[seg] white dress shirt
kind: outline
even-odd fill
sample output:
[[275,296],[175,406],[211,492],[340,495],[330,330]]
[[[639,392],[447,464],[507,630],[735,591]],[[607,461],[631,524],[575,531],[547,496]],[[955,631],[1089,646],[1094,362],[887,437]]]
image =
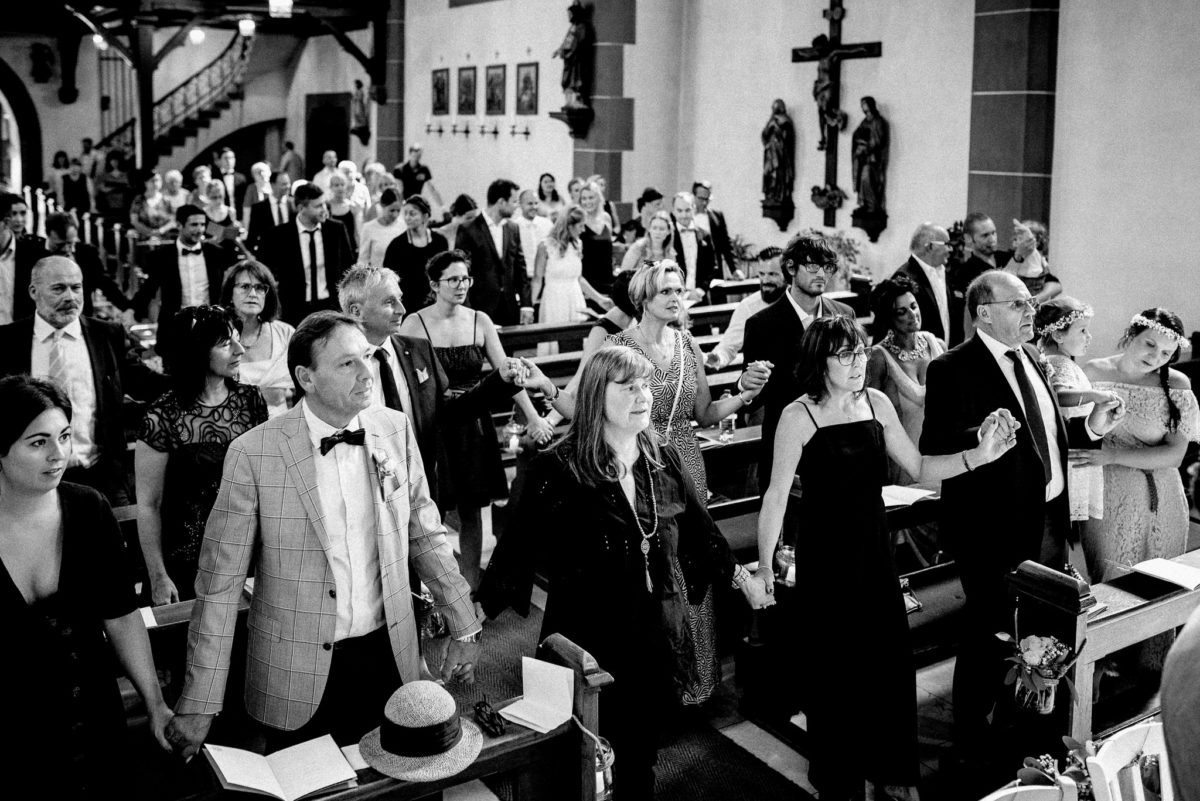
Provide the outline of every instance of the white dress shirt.
[[553,227],[553,223],[547,217],[535,216],[531,221],[522,214],[517,220],[523,254],[525,258],[527,275],[531,278],[534,274],[537,250],[539,244],[546,240]]
[[[324,300],[330,297],[326,279],[322,229],[319,225],[313,228],[317,262],[316,276],[317,282],[317,300]],[[311,301],[313,292],[309,248],[309,234],[298,216],[296,222],[296,227],[299,232],[300,249],[305,282],[305,302]]]
[[226,190],[226,203],[232,208],[236,206],[235,189],[235,173],[233,171],[222,174],[222,181]]
[[484,218],[490,233],[498,255],[502,258],[504,257],[503,238],[503,233],[504,219],[497,223],[493,222],[491,216],[485,212],[482,216]]
[[744,330],[747,319],[763,309],[770,305],[763,297],[761,291],[757,291],[740,301],[733,311],[728,325],[712,352],[717,354],[718,358],[717,369],[721,369],[729,365],[741,350],[744,342]]
[[10,234],[8,244],[0,254],[0,324],[7,324],[13,322],[13,317],[15,298],[15,250],[17,237]]
[[679,237],[681,242],[686,272],[685,289],[695,289],[698,247],[698,235],[694,226],[688,228],[678,227]]
[[200,250],[200,253],[185,253],[185,246],[180,240],[176,240],[181,291],[181,307],[207,305],[210,300],[208,274],[201,244],[197,243],[191,250]]
[[792,306],[802,323],[802,327],[806,330],[811,324],[813,320],[820,317],[829,316],[828,312],[824,307],[823,297],[818,299],[817,311],[815,315],[811,315],[804,311],[793,296],[789,288],[783,293]]
[[[1045,500],[1049,501],[1062,493],[1065,488],[1065,478],[1061,463],[1061,451],[1058,439],[1058,413],[1045,382],[1037,375],[1039,368],[1030,362],[1023,348],[1018,346],[1016,350],[1038,402],[1039,412],[1046,433],[1052,478],[1046,486]],[[1016,365],[1005,353],[1014,349],[1000,342],[983,330],[976,328],[976,333],[995,359],[1024,414],[1028,419],[1028,412],[1024,407],[1024,403],[1015,372]]]
[[928,280],[934,295],[945,338],[948,342],[950,336],[949,311],[945,272],[945,266],[934,267],[927,264],[914,254],[912,257],[920,267]]
[[[305,399],[302,403],[304,417],[312,444],[320,507],[329,544],[327,555],[335,583],[337,616],[334,640],[366,635],[384,624],[383,595],[377,541],[377,525],[372,490],[374,485],[368,466],[368,447],[340,443],[323,456],[320,452],[320,440],[339,431],[313,414]],[[362,427],[357,414],[344,428],[352,430]]]
[[[388,364],[391,369],[401,403],[401,410],[409,419],[413,420],[411,395],[391,337],[389,335],[378,349],[383,351],[386,355]],[[378,360],[373,356],[370,361],[370,367],[373,379],[372,396],[372,405],[386,407],[383,385],[379,375],[380,369]]]
[[[93,371],[87,344],[83,337],[81,322],[77,318],[62,329],[62,351],[69,380],[66,390],[72,405],[72,434],[73,452],[69,466],[91,467],[100,456],[95,437],[97,401]],[[31,359],[31,376],[50,378],[50,356],[56,329],[35,313]]]

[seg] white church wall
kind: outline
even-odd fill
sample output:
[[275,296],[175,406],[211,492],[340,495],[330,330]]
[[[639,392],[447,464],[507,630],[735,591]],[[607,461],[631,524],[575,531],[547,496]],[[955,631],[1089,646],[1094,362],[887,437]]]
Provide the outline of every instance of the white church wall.
[[[308,39],[295,65],[287,97],[287,117],[285,136],[295,143],[297,152],[305,154],[306,95],[311,94],[352,92],[354,79],[362,80],[365,87],[370,85],[369,77],[360,63],[343,50],[333,36],[320,36]],[[363,147],[356,136],[352,136],[350,154],[339,154],[340,159],[351,158],[361,167],[365,158],[374,153],[374,138],[370,147]],[[351,31],[348,37],[366,53],[371,53],[372,39],[370,31]],[[321,164],[305,164],[310,175],[320,170]],[[369,104],[374,118],[374,104]],[[372,121],[372,131],[376,127]]]
[[[566,3],[561,0],[502,0],[455,8],[442,1],[407,4],[405,47],[405,144],[422,143],[424,159],[434,173],[434,183],[447,205],[460,193],[467,193],[483,206],[488,184],[498,177],[508,177],[524,188],[535,188],[539,174],[549,172],[555,176],[562,195],[573,171],[573,143],[566,125],[546,115],[562,106],[561,60],[550,58],[567,31]],[[538,115],[515,115],[516,65],[531,62],[539,64]],[[488,65],[506,65],[506,106],[504,115],[485,115],[485,75]],[[468,116],[457,115],[459,67],[476,67],[476,114]],[[432,70],[449,69],[450,114],[432,117]],[[450,126],[454,124],[471,126],[470,136],[451,135]],[[497,136],[479,134],[480,125],[500,128]],[[427,122],[444,127],[444,134],[426,133]],[[528,126],[530,137],[509,133],[515,123],[521,132]]]
[[1200,218],[1200,161],[1194,144],[1200,127],[1200,49],[1200,6],[1193,0],[1137,0],[1099,5],[1083,0],[1062,0],[1059,34],[1055,139],[1050,229],[1052,265],[1069,294],[1090,303],[1096,309],[1091,356],[1109,355],[1132,313],[1160,304],[1180,314],[1189,333],[1200,328],[1200,289],[1193,237]]

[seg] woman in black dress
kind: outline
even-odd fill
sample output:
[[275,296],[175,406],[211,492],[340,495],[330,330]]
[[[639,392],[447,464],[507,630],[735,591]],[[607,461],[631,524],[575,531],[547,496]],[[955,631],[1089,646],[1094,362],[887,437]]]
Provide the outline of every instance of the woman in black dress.
[[[875,798],[917,799],[918,769],[915,675],[905,609],[893,560],[881,488],[888,483],[888,456],[922,482],[945,480],[997,459],[1014,444],[1016,423],[1006,409],[998,409],[981,422],[979,446],[955,455],[922,456],[907,435],[885,393],[865,387],[868,346],[866,334],[852,318],[840,315],[814,321],[804,335],[797,375],[805,394],[784,409],[776,436],[771,484],[763,499],[758,530],[759,569],[757,574],[773,594],[774,578],[772,567],[793,476],[799,474],[803,492],[798,516],[803,522],[796,548],[796,585],[807,600],[837,602],[841,611],[836,616],[793,598],[789,612],[799,633],[787,662],[801,667],[797,685],[807,688],[804,707],[812,743],[810,778],[823,801],[861,798],[867,782],[876,786]],[[867,730],[862,716],[847,712],[847,701],[871,717]]]
[[172,714],[161,695],[147,634],[139,611],[132,578],[127,575],[120,530],[108,503],[93,489],[60,481],[71,454],[71,404],[61,389],[49,381],[22,376],[0,378],[0,505],[0,613],[5,621],[7,646],[0,664],[0,685],[6,689],[5,716],[12,726],[1,756],[5,798],[128,798],[123,771],[130,769],[124,706],[112,667],[112,650],[145,703],[152,734],[164,750],[171,751],[163,733]]
[[579,204],[585,213],[585,227],[581,234],[582,266],[583,278],[600,293],[611,296],[611,289],[613,281],[613,223],[611,217],[603,208],[603,195],[594,183],[585,183],[580,191],[580,200]]
[[[600,695],[600,733],[609,739],[618,757],[614,767],[614,788],[619,799],[652,799],[657,743],[679,695],[680,660],[691,652],[685,616],[687,602],[698,603],[713,584],[734,584],[756,608],[770,604],[763,585],[736,562],[673,446],[661,442],[650,426],[652,364],[629,348],[608,345],[594,352],[583,372],[571,427],[559,444],[531,461],[523,494],[487,569],[478,599],[493,619],[509,606],[527,616],[535,571],[548,577],[548,598],[540,638],[559,632],[589,652],[616,681]],[[682,567],[682,583],[671,568],[677,561]]]
[[359,245],[359,233],[361,229],[363,210],[351,202],[351,188],[349,180],[342,172],[338,171],[331,176],[329,182],[329,194],[328,207],[330,219],[341,223],[346,229],[351,246],[352,257],[357,260]]
[[432,257],[439,253],[449,250],[447,239],[440,234],[429,229],[431,209],[427,201],[417,194],[406,199],[401,211],[406,230],[389,243],[382,264],[399,275],[402,299],[406,308],[413,313],[433,303],[433,294],[426,272],[426,266]]

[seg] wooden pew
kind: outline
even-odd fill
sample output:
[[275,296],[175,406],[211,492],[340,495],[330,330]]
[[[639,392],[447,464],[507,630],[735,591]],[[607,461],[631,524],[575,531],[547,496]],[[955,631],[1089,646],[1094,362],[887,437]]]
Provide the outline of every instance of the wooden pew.
[[[533,349],[540,343],[557,342],[561,351],[581,350],[583,342],[595,322],[588,321],[579,323],[553,324],[534,324],[522,326],[502,326],[497,330],[506,353],[512,354]],[[693,307],[689,312],[692,334],[696,336],[717,333],[728,325],[737,303],[727,303],[716,305]]]

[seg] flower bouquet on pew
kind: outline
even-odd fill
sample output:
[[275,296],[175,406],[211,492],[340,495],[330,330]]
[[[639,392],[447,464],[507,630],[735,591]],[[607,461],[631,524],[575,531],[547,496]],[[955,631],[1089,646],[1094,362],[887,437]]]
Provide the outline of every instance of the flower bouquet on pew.
[[1094,797],[1089,773],[1087,767],[1087,758],[1096,756],[1096,748],[1091,740],[1082,744],[1066,735],[1062,739],[1068,750],[1064,768],[1060,771],[1058,761],[1048,753],[1037,758],[1027,757],[1022,768],[1018,772],[1017,786],[1037,785],[1058,787],[1062,793],[1064,801],[1093,801]]
[[1014,685],[1014,695],[1017,705],[1046,716],[1054,710],[1059,681],[1065,679],[1072,698],[1076,695],[1074,685],[1066,675],[1080,655],[1053,636],[1029,636],[1018,640],[1005,632],[1000,632],[995,636],[1013,646],[1014,653],[1005,660],[1013,664],[1005,679],[1005,685]]

